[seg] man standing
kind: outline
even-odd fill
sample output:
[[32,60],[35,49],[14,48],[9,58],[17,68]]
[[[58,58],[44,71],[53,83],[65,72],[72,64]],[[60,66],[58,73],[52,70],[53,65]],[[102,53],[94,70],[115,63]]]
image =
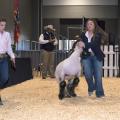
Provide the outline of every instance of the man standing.
[[49,73],[51,78],[54,78],[54,54],[55,46],[56,46],[58,42],[57,40],[54,31],[55,33],[55,28],[54,30],[53,25],[47,25],[49,26],[45,26],[44,31],[44,33],[40,35],[39,41],[41,45],[42,53],[42,61],[43,63],[42,76],[43,79],[46,79],[48,71]]
[[14,54],[12,50],[11,43],[11,38],[10,33],[6,32],[5,30],[6,24],[6,20],[4,19],[0,19],[0,105],[3,105],[1,98],[1,94],[2,88],[4,88],[5,85],[8,81],[9,74],[8,73],[8,63],[7,54],[9,55],[14,65],[15,65],[15,58]]

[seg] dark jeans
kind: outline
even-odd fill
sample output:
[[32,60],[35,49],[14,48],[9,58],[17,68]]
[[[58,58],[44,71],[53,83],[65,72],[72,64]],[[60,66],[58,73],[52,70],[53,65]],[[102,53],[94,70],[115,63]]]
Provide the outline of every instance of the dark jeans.
[[8,72],[8,59],[6,58],[2,59],[0,59],[0,88],[1,90],[8,81],[8,75],[9,77]]
[[90,56],[87,58],[82,60],[83,67],[84,73],[88,86],[88,92],[94,92],[92,91],[96,90],[96,95],[97,97],[104,96],[104,92],[102,82],[102,61],[97,60],[96,56]]

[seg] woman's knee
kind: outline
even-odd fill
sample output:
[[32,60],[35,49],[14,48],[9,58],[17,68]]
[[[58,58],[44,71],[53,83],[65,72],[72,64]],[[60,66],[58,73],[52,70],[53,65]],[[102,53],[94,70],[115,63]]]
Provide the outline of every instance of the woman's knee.
[[93,77],[92,71],[86,68],[85,70],[84,68],[84,74],[87,79],[91,79],[92,75]]

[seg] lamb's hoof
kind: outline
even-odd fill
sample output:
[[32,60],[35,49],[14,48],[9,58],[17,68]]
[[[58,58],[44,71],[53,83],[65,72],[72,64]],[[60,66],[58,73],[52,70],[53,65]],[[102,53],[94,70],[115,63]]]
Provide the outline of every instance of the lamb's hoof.
[[68,89],[67,93],[68,91],[67,96],[68,97],[77,97],[77,95],[74,91],[73,89]]
[[67,87],[67,97],[76,97],[77,96],[74,91],[74,87],[73,87],[69,85]]
[[70,95],[73,97],[77,97],[77,94],[73,93],[75,94]]
[[68,98],[71,98],[71,95],[68,94],[64,97]]
[[60,101],[61,100],[65,97],[64,96],[63,94],[59,94],[58,96]]

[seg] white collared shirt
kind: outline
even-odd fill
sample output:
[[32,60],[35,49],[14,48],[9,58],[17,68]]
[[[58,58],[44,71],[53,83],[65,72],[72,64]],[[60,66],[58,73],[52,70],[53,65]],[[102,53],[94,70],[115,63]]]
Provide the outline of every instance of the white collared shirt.
[[0,54],[3,54],[8,53],[8,54],[13,60],[15,57],[15,56],[12,50],[11,43],[11,37],[9,32],[4,31],[3,33],[0,33]]
[[[94,35],[90,36],[88,33],[88,30],[85,34],[88,39],[88,43],[90,43],[93,36]],[[92,49],[90,48],[87,50],[90,52],[92,52]]]

